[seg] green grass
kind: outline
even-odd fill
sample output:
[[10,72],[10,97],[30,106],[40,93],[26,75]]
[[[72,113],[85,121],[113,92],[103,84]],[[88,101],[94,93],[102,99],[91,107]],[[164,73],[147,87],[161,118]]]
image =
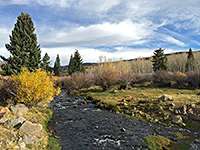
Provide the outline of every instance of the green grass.
[[112,91],[98,92],[92,91],[94,92],[89,92],[94,99],[103,101],[104,102],[112,104],[117,104],[122,99],[129,99],[133,98],[144,99],[153,100],[157,99],[163,95],[166,94],[171,95],[173,98],[173,103],[180,105],[196,103],[200,101],[200,96],[199,96],[196,94],[200,91],[198,90],[193,90],[181,89],[163,88],[152,88],[140,87],[136,87],[138,88],[134,88],[131,90],[119,90],[118,92],[114,93]]
[[183,139],[189,141],[194,141],[196,139],[200,139],[200,137],[196,137],[196,136],[190,133],[183,133],[177,132],[179,133],[175,133],[175,137],[176,136],[181,139]]
[[61,150],[61,146],[59,145],[59,141],[56,139],[52,137],[49,137],[48,140],[47,150]]
[[162,136],[157,135],[159,136],[151,135],[153,136],[148,136],[142,139],[143,142],[149,146],[147,147],[151,150],[187,150],[191,147],[189,142],[177,143],[173,142],[170,140]]

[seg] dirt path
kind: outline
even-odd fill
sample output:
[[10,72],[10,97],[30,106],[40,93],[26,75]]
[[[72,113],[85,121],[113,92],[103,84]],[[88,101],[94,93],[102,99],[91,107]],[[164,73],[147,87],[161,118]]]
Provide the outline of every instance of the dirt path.
[[166,127],[162,125],[153,123],[145,122],[135,119],[131,119],[124,116],[112,113],[106,110],[99,109],[93,104],[89,101],[85,104],[79,105],[82,100],[81,97],[67,97],[65,92],[63,90],[60,95],[61,96],[56,97],[54,101],[52,101],[51,106],[54,109],[55,113],[49,125],[49,129],[54,130],[56,135],[60,140],[60,144],[63,150],[103,150],[101,149],[110,150],[115,150],[119,149],[126,150],[144,150],[148,149],[146,145],[142,143],[141,139],[146,136],[155,134],[164,136],[175,142],[180,141],[170,132],[191,132],[188,130],[179,128],[171,127]]

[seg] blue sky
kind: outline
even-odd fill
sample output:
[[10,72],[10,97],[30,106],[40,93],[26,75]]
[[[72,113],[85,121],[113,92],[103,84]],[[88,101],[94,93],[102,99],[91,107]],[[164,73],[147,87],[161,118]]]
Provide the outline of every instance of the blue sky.
[[85,62],[97,62],[100,56],[105,56],[116,60],[120,58],[128,59],[151,56],[154,50],[160,48],[165,49],[165,53],[168,53],[180,51],[188,51],[190,47],[194,50],[200,50],[200,0],[130,0],[5,0],[0,0],[0,55],[9,56],[9,54],[4,45],[9,42],[9,36],[13,28],[17,18],[22,12],[29,13],[33,20],[35,25],[38,42],[41,45],[42,55],[47,52],[50,56],[53,64],[56,56],[58,53],[60,56],[62,65],[68,64],[70,55],[74,53],[75,49],[78,49]]

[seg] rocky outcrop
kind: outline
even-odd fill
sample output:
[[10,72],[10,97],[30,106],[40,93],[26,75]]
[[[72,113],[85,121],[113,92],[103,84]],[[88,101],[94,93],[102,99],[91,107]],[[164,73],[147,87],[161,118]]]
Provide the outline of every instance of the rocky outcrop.
[[[8,107],[5,107],[0,110],[0,123],[5,127],[0,129],[3,130],[7,133],[6,136],[8,135],[10,137],[5,139],[4,144],[10,143],[15,146],[12,147],[15,149],[25,150],[27,147],[27,145],[29,145],[33,146],[38,144],[43,138],[43,128],[41,124],[37,123],[37,119],[34,117],[33,117],[28,120],[23,117],[26,117],[28,110],[28,108],[23,104],[16,104],[18,105],[9,106],[10,110],[9,111]],[[6,114],[7,114],[10,113],[8,117],[13,119],[7,119]],[[31,113],[29,115],[28,119],[30,117]]]

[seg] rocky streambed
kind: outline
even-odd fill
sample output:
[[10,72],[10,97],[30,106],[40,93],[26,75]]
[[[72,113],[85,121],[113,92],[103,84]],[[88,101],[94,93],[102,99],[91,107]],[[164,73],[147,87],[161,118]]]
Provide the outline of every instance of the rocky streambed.
[[[182,142],[182,140],[176,137],[173,133],[181,132],[186,133],[190,133],[195,134],[200,136],[200,132],[193,132],[189,130],[181,128],[175,127],[169,127],[156,123],[144,122],[140,120],[128,118],[123,115],[119,115],[99,108],[96,105],[92,104],[90,100],[85,100],[81,97],[71,97],[67,96],[66,92],[62,91],[50,104],[50,108],[54,109],[54,114],[52,119],[48,127],[50,131],[53,131],[53,136],[59,139],[60,144],[63,150],[100,150],[105,149],[114,150],[118,149],[127,150],[144,150],[148,149],[146,144],[143,143],[141,139],[149,135],[161,135],[168,138],[174,142]],[[200,148],[200,143],[194,143],[193,147]]]

